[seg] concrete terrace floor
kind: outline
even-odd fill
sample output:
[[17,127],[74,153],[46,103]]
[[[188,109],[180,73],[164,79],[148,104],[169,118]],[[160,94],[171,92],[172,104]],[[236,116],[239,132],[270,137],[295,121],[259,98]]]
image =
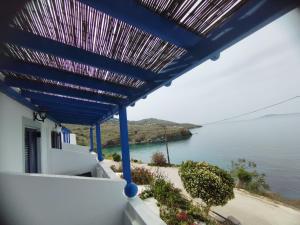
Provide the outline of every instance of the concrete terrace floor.
[[[225,217],[232,216],[236,218],[244,225],[300,225],[300,211],[272,201],[263,197],[255,196],[250,194],[246,192],[235,189],[235,198],[227,203],[225,206],[219,207],[213,207],[213,211],[218,213]],[[148,168],[154,172],[158,171],[164,175],[178,188],[182,190],[183,194],[188,195],[184,188],[180,178],[178,174],[178,168],[164,167],[155,167],[149,166],[145,164],[139,164],[133,163],[132,166]],[[110,165],[118,163],[109,160],[104,161]],[[194,199],[194,201],[199,203],[202,201],[199,199]]]

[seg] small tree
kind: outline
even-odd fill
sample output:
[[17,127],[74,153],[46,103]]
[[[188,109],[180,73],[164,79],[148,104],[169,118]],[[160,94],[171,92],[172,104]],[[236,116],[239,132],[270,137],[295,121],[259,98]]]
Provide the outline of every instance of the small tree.
[[252,180],[252,174],[243,168],[239,168],[236,172],[237,177],[239,181],[238,186],[239,187],[244,188],[248,186]]
[[205,162],[199,162],[187,161],[182,163],[179,170],[179,174],[183,183],[185,188],[190,195],[195,198],[200,198],[204,201],[206,205],[205,210],[206,216],[212,206],[225,205],[229,200],[234,198],[234,194],[233,190],[234,186],[234,181],[230,174],[216,166],[209,164]]
[[237,187],[245,189],[251,192],[257,193],[258,194],[262,194],[269,190],[270,189],[268,184],[267,183],[265,177],[267,176],[263,173],[260,173],[256,171],[256,163],[251,161],[247,161],[246,159],[239,159],[236,161],[232,161],[231,175],[235,178],[237,185]]
[[152,157],[151,163],[154,165],[159,166],[165,166],[167,165],[167,161],[165,155],[161,152],[157,152],[153,154]]
[[121,160],[121,156],[117,153],[113,153],[112,155],[113,161],[118,162],[122,161]]

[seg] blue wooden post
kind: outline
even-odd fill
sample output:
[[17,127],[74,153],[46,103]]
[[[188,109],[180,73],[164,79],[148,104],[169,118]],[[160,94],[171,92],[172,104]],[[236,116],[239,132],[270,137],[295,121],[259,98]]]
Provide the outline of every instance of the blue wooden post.
[[93,127],[90,127],[90,152],[92,152],[94,148],[93,143]]
[[98,122],[96,125],[96,136],[97,148],[98,160],[101,161],[103,160],[102,152],[101,139],[101,130],[100,125]]
[[123,175],[127,183],[124,190],[126,196],[131,198],[135,196],[137,193],[138,189],[136,185],[132,182],[131,178],[130,157],[129,147],[128,136],[128,131],[127,116],[126,107],[120,105],[119,110],[119,115],[120,129],[121,145],[122,153],[122,157]]

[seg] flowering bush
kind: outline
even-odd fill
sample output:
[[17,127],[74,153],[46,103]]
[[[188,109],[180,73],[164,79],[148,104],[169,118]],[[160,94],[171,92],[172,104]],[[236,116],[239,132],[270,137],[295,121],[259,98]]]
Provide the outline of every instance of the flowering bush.
[[150,189],[152,190],[154,198],[159,202],[169,207],[173,207],[177,208],[186,209],[189,207],[190,203],[181,193],[180,189],[174,187],[174,185],[170,182],[164,179],[165,178],[161,175],[157,175],[153,181],[150,185]]
[[186,213],[182,211],[183,212],[180,212],[176,214],[176,218],[181,221],[187,221],[188,220],[188,216],[187,213]]
[[133,182],[137,184],[138,185],[145,185],[150,184],[153,179],[153,175],[151,171],[143,167],[136,167],[131,170],[131,174]]
[[202,221],[209,225],[216,225],[216,223],[205,215],[200,207],[196,206],[183,195],[181,194],[181,190],[174,187],[172,183],[168,181],[160,174],[155,174],[151,183],[148,189],[144,190],[139,196],[143,199],[153,197],[157,200],[160,208],[160,217],[165,221],[167,225],[195,225]]
[[185,188],[190,195],[195,198],[201,198],[206,204],[206,212],[207,214],[211,206],[216,205],[225,205],[230,199],[234,198],[234,194],[233,190],[234,186],[234,179],[225,170],[221,169],[217,166],[211,165],[205,162],[201,162],[199,163],[191,161],[185,161],[181,166],[179,170],[179,174],[181,178]]
[[160,208],[160,215],[163,220],[169,225],[194,225],[196,224],[194,218],[187,213],[188,212],[180,211],[180,209],[179,209],[171,207],[166,207],[164,206]]

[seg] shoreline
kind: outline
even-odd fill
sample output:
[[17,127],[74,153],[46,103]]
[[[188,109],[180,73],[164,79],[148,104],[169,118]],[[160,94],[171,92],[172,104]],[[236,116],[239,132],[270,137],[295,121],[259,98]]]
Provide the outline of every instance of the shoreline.
[[[133,146],[150,145],[156,145],[165,144],[165,142],[163,141],[154,141],[152,142],[145,142],[141,143],[143,142],[137,143],[129,143],[129,146]],[[175,140],[168,140],[168,143],[172,143],[177,142],[184,141],[189,139],[192,138],[193,133],[192,135],[188,136],[187,137]],[[119,148],[122,146],[118,145],[106,146],[103,145],[103,149],[107,150],[108,149],[115,148]]]

